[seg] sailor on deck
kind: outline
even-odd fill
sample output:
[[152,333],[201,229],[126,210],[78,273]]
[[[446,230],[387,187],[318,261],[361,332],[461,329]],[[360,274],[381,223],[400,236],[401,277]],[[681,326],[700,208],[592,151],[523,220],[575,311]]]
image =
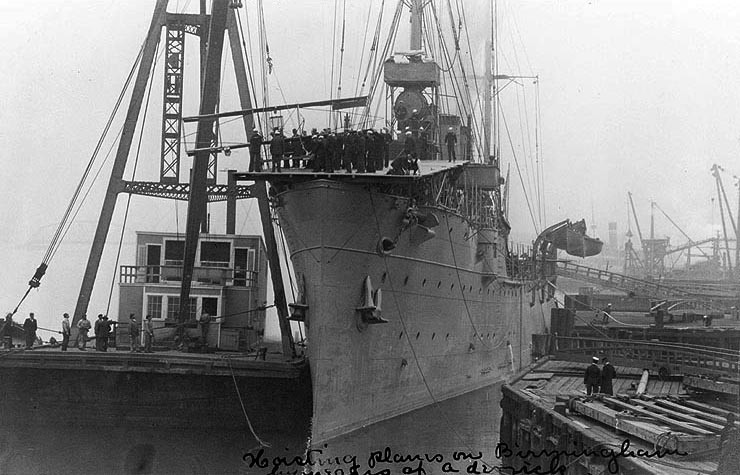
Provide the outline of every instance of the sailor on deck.
[[249,172],[257,172],[262,170],[262,165],[261,150],[263,139],[257,128],[254,128],[250,137],[249,142],[250,161],[249,168]]
[[[283,160],[285,152],[285,141],[280,130],[276,129],[271,140],[270,145],[270,152],[272,156],[272,171],[275,172],[275,171],[280,172],[281,170],[281,161]],[[289,162],[287,159],[286,162],[289,168]]]
[[456,135],[454,132],[453,127],[449,127],[448,131],[445,137],[445,142],[447,146],[447,150],[448,162],[452,162],[456,161],[456,154],[455,150],[457,139]]
[[154,337],[152,317],[149,313],[143,323],[144,333],[144,352],[148,353],[152,353],[152,346]]
[[607,357],[602,358],[603,364],[601,371],[601,385],[600,392],[604,394],[613,395],[613,390],[612,381],[616,376],[616,372],[615,368],[611,365]]
[[599,386],[601,382],[601,371],[598,366],[599,358],[595,357],[592,357],[592,362],[585,371],[584,379],[584,383],[586,386],[587,395],[599,392]]

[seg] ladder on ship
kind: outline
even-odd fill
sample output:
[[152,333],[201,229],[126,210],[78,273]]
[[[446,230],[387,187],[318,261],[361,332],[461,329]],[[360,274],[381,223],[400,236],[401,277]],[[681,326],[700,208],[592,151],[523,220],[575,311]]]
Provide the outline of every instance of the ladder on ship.
[[618,273],[590,267],[567,261],[558,261],[556,268],[557,275],[629,293],[630,295],[685,302],[692,302],[695,307],[708,309],[725,308],[735,304],[738,296],[727,293],[723,295],[714,292],[710,293],[692,291],[684,288],[648,280],[644,280]]

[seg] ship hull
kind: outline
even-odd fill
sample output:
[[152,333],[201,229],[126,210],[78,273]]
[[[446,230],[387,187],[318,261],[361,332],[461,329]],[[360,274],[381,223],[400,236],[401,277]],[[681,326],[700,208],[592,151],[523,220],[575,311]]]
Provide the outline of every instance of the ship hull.
[[[312,437],[315,443],[430,404],[503,381],[530,361],[531,334],[544,333],[549,323],[549,303],[541,303],[533,282],[507,278],[504,236],[495,229],[477,229],[459,214],[437,207],[416,207],[416,216],[435,215],[421,226],[418,219],[409,219],[410,199],[372,191],[352,183],[318,180],[297,185],[277,197],[277,210],[298,279],[303,287],[313,395]],[[385,323],[374,324],[362,317],[364,308],[380,305]],[[376,289],[381,289],[382,299],[370,298]]]

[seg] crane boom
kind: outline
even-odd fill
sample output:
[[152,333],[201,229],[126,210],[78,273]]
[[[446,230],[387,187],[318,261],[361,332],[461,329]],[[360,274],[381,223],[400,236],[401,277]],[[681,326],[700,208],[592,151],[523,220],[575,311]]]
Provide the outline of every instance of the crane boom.
[[631,192],[628,192],[628,195],[633,215],[638,233],[638,237],[642,243],[643,237],[641,231],[641,230],[637,216]]
[[[694,242],[678,225],[658,204],[654,202],[655,206],[684,237],[689,240],[689,243],[685,246],[680,247],[670,251],[670,252],[674,252],[680,249],[687,249],[696,245],[712,241],[714,239],[710,239],[699,242]],[[708,254],[704,250],[700,248],[699,249],[705,257],[709,258]]]

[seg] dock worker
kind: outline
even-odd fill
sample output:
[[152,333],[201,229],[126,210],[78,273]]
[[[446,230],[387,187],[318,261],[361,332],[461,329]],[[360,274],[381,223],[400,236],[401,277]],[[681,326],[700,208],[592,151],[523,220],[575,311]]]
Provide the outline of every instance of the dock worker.
[[207,347],[208,345],[208,335],[210,327],[210,323],[212,319],[211,315],[207,312],[203,312],[200,317],[199,324],[201,332],[201,336],[203,345]]
[[88,338],[88,333],[91,328],[91,324],[87,317],[84,313],[81,318],[77,324],[78,332],[76,344],[77,348],[82,351],[86,351],[86,345]]
[[154,333],[153,328],[152,317],[149,313],[147,316],[146,314],[146,319],[143,323],[144,335],[144,353],[152,353],[152,346],[154,338]]
[[599,358],[594,356],[592,358],[592,362],[585,371],[584,379],[584,383],[586,387],[587,396],[599,392],[599,386],[601,382],[601,371],[598,366]]
[[129,335],[131,344],[130,345],[130,352],[139,352],[140,350],[139,346],[140,332],[141,329],[137,321],[134,313],[130,313],[129,318]]
[[254,128],[250,137],[249,142],[250,161],[249,168],[249,172],[258,172],[262,170],[262,165],[261,150],[263,142],[263,137],[259,132],[257,128]]
[[455,150],[456,146],[457,138],[455,133],[453,127],[449,127],[446,135],[444,140],[447,146],[447,150],[448,162],[452,162],[456,161],[456,154]]
[[[96,351],[104,351],[103,334],[103,325],[104,321],[103,318],[103,314],[99,314],[95,323],[94,328],[96,343]],[[104,338],[107,339],[107,336]]]
[[607,357],[602,358],[603,366],[601,370],[601,383],[600,392],[604,394],[613,395],[613,390],[612,381],[616,376],[616,372],[615,368],[611,365]]
[[608,303],[602,312],[603,322],[604,324],[608,324],[611,317],[612,308],[612,304]]
[[12,318],[13,314],[9,312],[6,315],[2,328],[0,332],[0,337],[2,338],[2,342],[3,348],[7,349],[11,349],[13,347],[12,338],[13,319]]
[[33,312],[31,312],[28,317],[25,321],[23,325],[25,336],[26,349],[32,349],[33,345],[36,340],[36,333],[38,326]]
[[71,334],[71,327],[69,319],[69,314],[64,312],[62,323],[62,338],[61,351],[67,352],[69,341]]

